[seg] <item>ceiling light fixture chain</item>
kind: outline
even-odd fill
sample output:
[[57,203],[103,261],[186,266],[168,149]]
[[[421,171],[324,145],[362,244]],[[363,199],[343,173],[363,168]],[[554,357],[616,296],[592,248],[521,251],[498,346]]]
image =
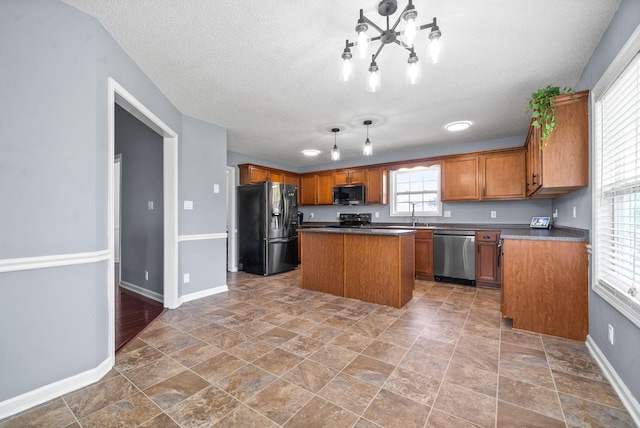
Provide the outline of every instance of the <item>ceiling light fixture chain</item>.
[[[357,42],[346,41],[345,48],[342,54],[342,65],[340,73],[340,80],[348,81],[353,78],[354,70],[352,59],[351,47],[356,47],[359,58],[365,59],[371,44],[375,41],[380,41],[380,45],[375,53],[371,55],[371,62],[369,68],[369,77],[367,83],[367,90],[374,93],[380,89],[380,71],[376,60],[385,45],[394,43],[410,52],[407,64],[407,83],[414,84],[419,82],[421,73],[419,61],[414,49],[417,32],[426,29],[431,29],[428,39],[427,53],[433,63],[437,63],[440,51],[440,41],[441,33],[435,16],[429,24],[418,25],[417,21],[418,13],[411,0],[399,15],[394,24],[390,27],[390,18],[398,9],[397,0],[381,0],[378,5],[378,13],[386,18],[386,29],[382,28],[365,16],[362,8],[355,28],[357,33]],[[370,26],[380,34],[374,37],[368,37],[367,32]],[[403,31],[395,31],[403,20],[404,26]]]

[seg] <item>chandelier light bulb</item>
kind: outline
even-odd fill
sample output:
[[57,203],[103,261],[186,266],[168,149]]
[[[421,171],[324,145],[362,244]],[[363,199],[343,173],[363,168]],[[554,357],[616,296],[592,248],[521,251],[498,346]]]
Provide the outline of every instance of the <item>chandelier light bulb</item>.
[[436,25],[432,30],[429,35],[429,42],[427,48],[427,53],[429,57],[434,64],[438,63],[441,51],[441,41],[440,43],[441,32]]
[[370,64],[369,70],[369,74],[367,84],[367,92],[375,92],[379,91],[380,87],[380,72],[377,65],[375,61]]
[[405,22],[404,39],[406,45],[410,47],[414,45],[418,30],[419,27],[417,21],[417,12],[411,4],[411,8],[406,11],[403,17]]
[[[353,78],[354,72],[354,67],[352,59],[352,55],[350,50],[347,45],[344,50],[342,54],[342,61],[339,76],[340,81],[349,81]],[[348,46],[348,40],[347,43]]]
[[407,62],[407,83],[412,84],[417,84],[421,79],[421,66],[418,58],[413,49],[412,48],[409,58]]
[[369,51],[369,47],[370,41],[367,33],[368,25],[361,19],[356,27],[357,37],[357,43],[356,50],[359,58],[363,59],[367,58]]

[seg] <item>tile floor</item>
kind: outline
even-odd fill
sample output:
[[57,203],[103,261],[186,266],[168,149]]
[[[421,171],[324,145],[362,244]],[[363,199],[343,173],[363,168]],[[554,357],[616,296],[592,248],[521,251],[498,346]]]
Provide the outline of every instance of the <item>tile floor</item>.
[[99,382],[0,422],[0,428],[32,426],[61,427],[206,427],[475,427],[631,427],[635,425],[583,344],[512,330],[508,322],[500,319],[498,291],[417,280],[413,300],[401,310],[299,289],[298,270],[266,278],[240,273],[227,277],[230,291],[182,305],[179,309],[166,312],[117,356],[115,368]]

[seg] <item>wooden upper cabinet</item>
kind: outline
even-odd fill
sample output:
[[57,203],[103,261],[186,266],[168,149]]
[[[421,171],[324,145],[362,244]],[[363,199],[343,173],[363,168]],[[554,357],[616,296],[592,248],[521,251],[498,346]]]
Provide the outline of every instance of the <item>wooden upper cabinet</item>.
[[304,174],[300,176],[299,199],[299,205],[331,205],[333,202],[332,198],[333,176],[333,171],[320,171],[322,172]]
[[482,187],[481,200],[524,199],[526,195],[525,178],[525,150],[521,148],[516,149],[480,155],[480,160],[482,175]]
[[476,155],[468,156],[465,155],[461,156],[457,156],[447,159],[442,162],[442,201],[469,201],[480,200],[479,187],[479,157]]
[[387,185],[388,171],[382,168],[373,168],[367,170],[366,179],[366,200],[367,204],[387,204],[388,202]]
[[588,185],[588,155],[588,102],[589,92],[585,90],[577,93],[558,96],[554,100],[554,107],[556,114],[556,128],[546,141],[546,146],[541,150],[540,132],[530,130],[526,143],[527,147],[527,173],[528,195],[534,198],[550,198],[561,195]]
[[261,166],[252,164],[242,164],[238,166],[240,173],[240,185],[249,184],[253,184],[266,181],[279,182],[290,184],[298,185],[299,179],[299,174],[291,172]]
[[344,185],[361,184],[365,184],[366,173],[366,169],[347,169],[343,170],[335,170],[333,173],[333,185],[337,186]]

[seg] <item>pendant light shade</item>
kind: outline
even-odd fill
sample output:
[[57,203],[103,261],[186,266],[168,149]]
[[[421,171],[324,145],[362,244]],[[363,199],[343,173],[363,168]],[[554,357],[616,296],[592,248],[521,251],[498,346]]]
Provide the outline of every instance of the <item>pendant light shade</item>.
[[348,46],[348,41],[347,39],[346,46],[344,50],[342,56],[342,60],[339,75],[339,79],[342,81],[349,81],[353,78],[354,72],[354,66],[351,52]]
[[368,132],[369,127],[372,123],[372,121],[370,120],[366,120],[362,123],[367,126],[367,137],[365,142],[363,146],[363,155],[365,156],[369,156],[373,155],[373,149],[372,144],[369,139]]
[[407,83],[412,84],[418,84],[421,80],[421,65],[417,56],[412,47],[407,63],[407,73],[406,75],[407,79]]
[[367,84],[367,92],[376,92],[380,90],[380,72],[378,66],[374,60],[369,67],[369,74]]
[[336,161],[340,160],[340,150],[337,146],[337,133],[341,130],[338,128],[332,128],[332,132],[334,132],[334,146],[331,151],[331,159],[332,161]]

